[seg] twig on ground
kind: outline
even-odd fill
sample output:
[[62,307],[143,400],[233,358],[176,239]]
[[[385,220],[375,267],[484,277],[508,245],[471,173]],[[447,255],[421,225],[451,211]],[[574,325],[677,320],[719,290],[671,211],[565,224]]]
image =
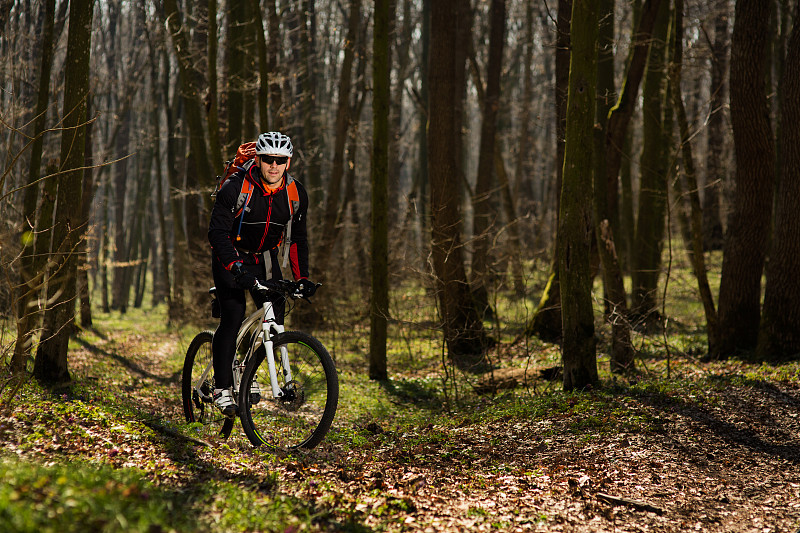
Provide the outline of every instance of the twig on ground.
[[614,496],[599,492],[595,494],[598,499],[612,505],[624,505],[635,508],[635,509],[653,512],[659,515],[663,515],[663,509],[652,505],[648,503],[636,500]]

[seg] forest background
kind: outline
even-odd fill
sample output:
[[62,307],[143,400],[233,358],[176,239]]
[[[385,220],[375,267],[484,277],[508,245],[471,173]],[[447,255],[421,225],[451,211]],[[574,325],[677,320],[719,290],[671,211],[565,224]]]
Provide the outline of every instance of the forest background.
[[[371,342],[360,354],[372,379],[385,380],[391,371],[391,335],[404,326],[426,333],[444,353],[444,365],[475,373],[499,366],[497,347],[533,338],[560,344],[561,383],[565,391],[599,386],[598,350],[612,372],[634,373],[640,353],[631,335],[669,331],[672,254],[686,254],[692,295],[703,305],[697,332],[706,359],[783,362],[798,359],[800,347],[800,213],[793,206],[800,194],[800,57],[799,2],[788,0],[583,2],[380,0],[374,3],[303,0],[154,1],[8,0],[0,1],[0,109],[3,144],[0,308],[4,319],[2,355],[10,371],[51,387],[70,382],[69,335],[93,326],[92,312],[124,314],[150,300],[173,325],[204,321],[210,272],[206,229],[215,177],[239,144],[266,130],[282,130],[297,146],[291,171],[311,191],[312,278],[325,284],[314,305],[297,308],[292,322],[310,330],[336,327],[340,308],[354,308]],[[521,324],[500,331],[506,300],[523,309]],[[395,310],[412,300],[410,318]]]
[[[16,332],[11,368],[24,369],[35,342],[40,363],[33,370],[43,383],[67,380],[67,343],[75,300],[81,298],[80,324],[91,325],[91,299],[106,312],[141,305],[149,281],[154,302],[166,301],[171,320],[197,311],[209,276],[205,232],[215,177],[239,144],[266,130],[285,130],[299,147],[291,169],[312,193],[313,277],[329,285],[315,308],[301,313],[308,328],[320,323],[341,296],[363,291],[370,303],[370,375],[385,379],[389,288],[411,279],[432,290],[450,359],[462,367],[486,368],[490,340],[481,321],[492,316],[491,298],[508,285],[517,297],[543,296],[525,334],[563,342],[566,389],[597,382],[591,280],[602,273],[604,314],[612,326],[611,366],[625,370],[633,364],[630,327],[651,327],[662,319],[664,248],[678,234],[690,258],[704,309],[709,357],[720,358],[743,352],[778,361],[800,354],[798,217],[791,205],[798,185],[796,30],[796,2],[602,2],[569,26],[576,5],[521,2],[386,3],[230,2],[31,2],[6,0],[2,5],[4,168],[2,177],[4,306]],[[725,247],[718,295],[709,286],[703,253]],[[544,289],[536,283],[544,264],[552,273]]]

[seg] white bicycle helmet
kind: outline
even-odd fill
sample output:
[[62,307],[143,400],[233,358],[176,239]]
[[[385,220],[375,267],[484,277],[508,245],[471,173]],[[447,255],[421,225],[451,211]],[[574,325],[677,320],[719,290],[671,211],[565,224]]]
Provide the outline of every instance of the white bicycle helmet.
[[268,132],[260,134],[256,143],[256,155],[279,155],[292,157],[293,151],[293,146],[289,137],[279,132]]

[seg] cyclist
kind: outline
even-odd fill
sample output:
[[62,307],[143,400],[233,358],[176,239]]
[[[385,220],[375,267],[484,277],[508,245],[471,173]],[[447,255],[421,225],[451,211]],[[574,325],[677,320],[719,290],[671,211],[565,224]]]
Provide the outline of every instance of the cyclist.
[[[236,349],[236,336],[245,316],[247,291],[254,287],[256,280],[282,280],[278,249],[286,232],[291,237],[283,245],[287,247],[293,278],[300,283],[300,290],[304,296],[311,296],[316,286],[308,280],[308,252],[306,218],[308,206],[308,196],[302,185],[287,173],[293,153],[293,147],[289,137],[279,132],[268,132],[259,135],[256,144],[254,164],[235,174],[224,183],[217,195],[210,219],[208,238],[212,248],[212,271],[221,313],[220,322],[213,336],[212,346],[215,388],[213,395],[215,404],[224,415],[232,416],[238,411],[232,391],[232,364]],[[278,323],[283,324],[285,305],[283,299],[273,302]],[[242,208],[237,203],[244,190],[244,179],[252,183],[252,190]],[[252,296],[257,306],[263,306],[264,298],[253,291]]]

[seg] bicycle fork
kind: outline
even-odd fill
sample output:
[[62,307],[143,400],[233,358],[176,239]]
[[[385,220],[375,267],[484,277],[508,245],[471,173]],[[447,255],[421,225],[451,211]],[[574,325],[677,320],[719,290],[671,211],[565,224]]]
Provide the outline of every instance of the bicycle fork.
[[[273,398],[283,398],[289,390],[281,389],[278,381],[277,368],[275,357],[274,344],[271,333],[273,330],[275,334],[284,333],[284,327],[269,320],[265,320],[262,325],[262,340],[264,345],[268,368]],[[284,382],[288,387],[292,387],[292,375],[291,371],[288,351],[286,346],[280,346],[279,350],[280,354],[280,361],[284,378]]]

